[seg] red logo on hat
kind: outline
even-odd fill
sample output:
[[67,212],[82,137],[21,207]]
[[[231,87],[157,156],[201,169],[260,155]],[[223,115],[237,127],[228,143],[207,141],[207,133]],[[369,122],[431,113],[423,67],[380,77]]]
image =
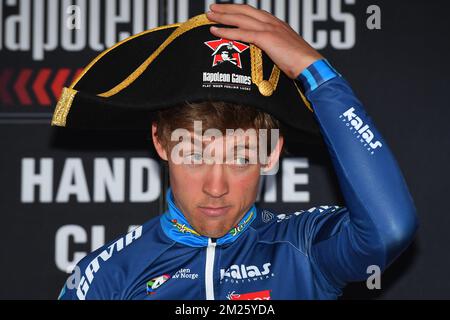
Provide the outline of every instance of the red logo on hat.
[[221,38],[221,39],[204,42],[207,46],[213,50],[212,56],[214,57],[213,62],[213,67],[217,65],[222,63],[227,62],[231,63],[242,69],[241,59],[240,58],[240,54],[249,48],[249,46],[239,42],[231,40]]

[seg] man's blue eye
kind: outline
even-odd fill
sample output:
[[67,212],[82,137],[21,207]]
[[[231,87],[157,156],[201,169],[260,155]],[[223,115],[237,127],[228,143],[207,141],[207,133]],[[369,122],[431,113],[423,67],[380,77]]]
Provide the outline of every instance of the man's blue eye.
[[202,159],[202,154],[196,153],[192,154],[191,154],[187,156],[188,159],[194,161],[201,161]]
[[238,165],[246,165],[250,162],[249,161],[247,158],[243,157],[237,157],[235,161],[235,164]]

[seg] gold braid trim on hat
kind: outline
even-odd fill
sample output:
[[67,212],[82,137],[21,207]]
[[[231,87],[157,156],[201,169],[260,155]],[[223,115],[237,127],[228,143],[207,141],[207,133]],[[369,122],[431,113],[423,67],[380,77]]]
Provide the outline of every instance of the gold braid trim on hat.
[[307,99],[302,92],[295,81],[293,79],[293,82],[296,88],[299,93],[301,98],[308,109],[312,112],[314,112],[309,101]]
[[145,35],[152,32],[170,28],[174,28],[179,26],[182,24],[178,23],[176,24],[166,25],[147,30],[127,38],[117,43],[113,46],[109,48],[101,53],[85,67],[83,71],[77,77],[72,83],[69,88],[65,87],[62,92],[54,112],[51,124],[53,126],[66,127],[66,120],[72,104],[74,98],[78,91],[74,89],[75,86],[88,71],[103,57],[111,51],[115,49],[121,45],[127,42],[140,36]]
[[56,126],[65,127],[66,123],[67,116],[69,112],[74,98],[78,91],[74,90],[75,89],[64,87],[54,112],[51,124],[52,126]]
[[174,28],[179,26],[182,24],[180,23],[175,23],[177,24],[173,24],[161,26],[148,30],[139,33],[129,37],[117,43],[111,47],[101,53],[85,67],[83,71],[77,77],[73,82],[70,87],[70,88],[74,88],[75,86],[79,81],[93,66],[95,64],[104,56],[121,45],[127,42],[136,38],[147,34],[153,32],[170,28]]
[[271,96],[276,89],[279,79],[280,74],[280,70],[277,65],[274,64],[269,80],[263,80],[263,65],[262,52],[259,48],[254,45],[250,45],[251,61],[251,71],[252,81],[258,88],[260,92],[263,96]]
[[120,83],[108,91],[103,93],[99,94],[99,96],[104,97],[110,97],[118,93],[127,87],[135,81],[161,53],[163,50],[177,38],[186,32],[191,30],[197,27],[210,24],[216,24],[215,22],[211,22],[206,16],[206,14],[202,14],[192,18],[186,22],[182,24],[161,44],[159,48],[154,51],[137,69],[124,80]]

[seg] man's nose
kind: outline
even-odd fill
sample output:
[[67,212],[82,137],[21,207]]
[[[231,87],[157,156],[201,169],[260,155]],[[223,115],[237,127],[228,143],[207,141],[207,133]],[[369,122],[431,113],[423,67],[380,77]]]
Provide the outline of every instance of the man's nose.
[[226,175],[225,169],[225,165],[221,164],[213,164],[208,166],[208,171],[205,177],[205,180],[203,186],[203,192],[207,194],[212,197],[217,198],[221,197],[225,195],[229,192],[229,187]]

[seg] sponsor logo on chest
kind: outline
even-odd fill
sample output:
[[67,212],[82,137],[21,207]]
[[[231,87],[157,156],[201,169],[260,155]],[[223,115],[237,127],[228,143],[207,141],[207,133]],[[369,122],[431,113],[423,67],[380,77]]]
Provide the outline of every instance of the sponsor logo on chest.
[[248,266],[243,264],[239,265],[233,265],[226,269],[220,269],[220,283],[226,282],[235,283],[242,283],[268,279],[275,276],[275,274],[271,272],[271,263],[264,263],[261,268],[257,266],[253,265]]
[[175,273],[172,278],[175,279],[184,279],[195,280],[199,278],[199,274],[197,273],[192,272],[191,269],[187,268],[182,268]]
[[271,300],[271,290],[263,290],[263,291],[244,293],[241,294],[234,291],[227,294],[227,299],[230,300]]

